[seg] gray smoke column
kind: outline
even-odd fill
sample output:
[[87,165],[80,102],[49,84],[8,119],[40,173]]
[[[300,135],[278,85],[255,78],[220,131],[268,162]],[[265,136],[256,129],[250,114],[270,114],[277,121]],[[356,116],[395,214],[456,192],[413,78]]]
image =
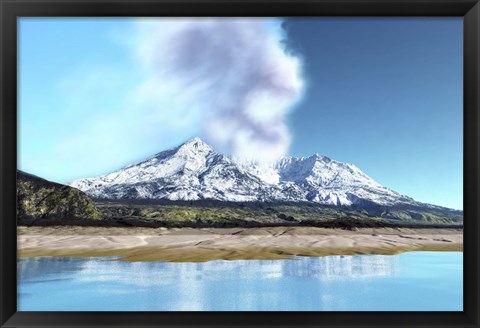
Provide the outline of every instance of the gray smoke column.
[[157,105],[156,110],[171,114],[181,120],[197,119],[201,125],[201,136],[219,150],[235,157],[264,161],[272,161],[287,153],[291,140],[291,136],[286,121],[286,117],[301,97],[304,86],[301,70],[301,59],[287,52],[284,45],[284,34],[280,20],[261,18],[184,19],[153,19],[141,23],[138,30],[137,48],[143,67],[149,74],[148,80],[142,87],[142,94],[155,99]]

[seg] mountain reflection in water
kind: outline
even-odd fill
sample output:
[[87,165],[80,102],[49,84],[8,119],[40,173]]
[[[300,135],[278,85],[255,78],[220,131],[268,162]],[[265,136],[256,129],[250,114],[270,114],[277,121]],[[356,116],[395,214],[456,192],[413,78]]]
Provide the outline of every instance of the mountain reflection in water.
[[123,262],[110,258],[57,258],[39,257],[18,260],[19,310],[138,310],[317,310],[462,310],[462,253],[452,252],[413,252],[395,256],[375,255],[310,257],[300,257],[290,260],[264,260],[214,261],[202,263],[136,262]]

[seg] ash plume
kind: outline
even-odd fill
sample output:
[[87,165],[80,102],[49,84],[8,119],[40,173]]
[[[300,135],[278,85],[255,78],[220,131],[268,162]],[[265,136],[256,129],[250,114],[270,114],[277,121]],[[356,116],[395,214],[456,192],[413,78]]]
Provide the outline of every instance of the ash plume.
[[141,89],[141,95],[155,102],[154,108],[164,114],[168,113],[181,120],[195,118],[200,124],[200,136],[220,151],[238,158],[246,158],[261,161],[272,161],[287,153],[291,140],[291,135],[286,122],[287,116],[301,97],[305,84],[302,77],[302,63],[300,58],[288,53],[283,42],[285,37],[280,20],[256,18],[231,18],[195,19],[178,18],[144,21],[139,24],[137,39],[137,55],[149,77]]

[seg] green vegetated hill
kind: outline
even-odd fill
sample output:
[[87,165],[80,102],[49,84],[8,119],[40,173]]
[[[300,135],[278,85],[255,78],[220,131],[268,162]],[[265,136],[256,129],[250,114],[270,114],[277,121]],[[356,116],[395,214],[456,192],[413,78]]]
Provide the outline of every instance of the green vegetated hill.
[[185,202],[163,201],[137,201],[133,202],[119,201],[99,201],[95,203],[104,218],[115,224],[138,226],[206,227],[225,227],[279,225],[295,225],[337,227],[362,227],[420,225],[432,226],[437,225],[463,225],[463,212],[442,208],[398,207],[386,207],[373,205],[358,207],[342,207],[305,203],[240,203],[212,201],[206,201]]
[[75,188],[48,181],[18,170],[17,183],[17,224],[22,225],[82,225],[164,227],[222,227],[292,225],[333,227],[345,228],[387,226],[418,226],[453,225],[458,226],[463,224],[463,212],[435,206],[382,206],[367,202],[357,206],[338,206],[309,203],[276,203],[246,202],[242,203],[206,200],[190,202],[186,201],[137,200],[133,201],[94,201],[81,191]]
[[88,222],[101,219],[100,213],[97,211],[93,202],[86,194],[79,190],[68,186],[48,181],[39,177],[21,171],[17,171],[17,224],[22,225],[40,225]]

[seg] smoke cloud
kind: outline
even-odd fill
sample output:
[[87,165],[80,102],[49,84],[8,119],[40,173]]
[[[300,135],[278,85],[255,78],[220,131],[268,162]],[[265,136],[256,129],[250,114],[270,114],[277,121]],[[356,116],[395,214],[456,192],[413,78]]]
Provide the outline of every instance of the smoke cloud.
[[222,152],[236,157],[264,161],[272,161],[287,153],[292,138],[285,120],[301,97],[304,86],[301,70],[301,59],[287,52],[284,43],[285,36],[280,20],[247,18],[193,19],[176,19],[139,21],[136,40],[137,55],[148,77],[145,83],[141,86],[137,96],[155,104],[154,110],[172,114],[177,120],[188,120],[193,117],[200,122],[201,137]]

